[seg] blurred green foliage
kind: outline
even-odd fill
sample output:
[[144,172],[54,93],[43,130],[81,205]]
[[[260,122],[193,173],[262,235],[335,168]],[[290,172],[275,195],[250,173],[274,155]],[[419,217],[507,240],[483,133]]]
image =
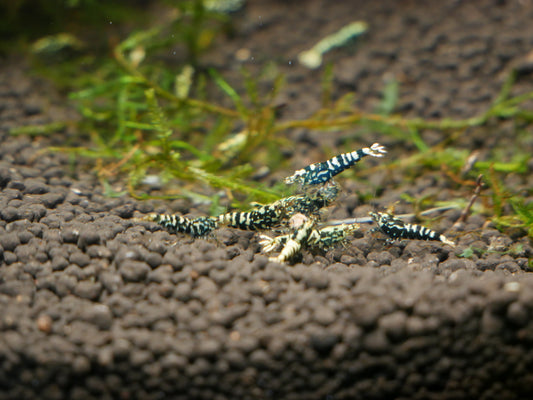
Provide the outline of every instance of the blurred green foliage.
[[[141,11],[147,4],[148,0],[28,0],[10,0],[0,2],[0,13],[2,20],[0,27],[0,51],[12,51],[44,36],[66,32],[77,33],[94,29],[103,26],[115,23],[122,23],[126,21],[140,25],[143,20]],[[99,35],[91,35],[95,37]]]

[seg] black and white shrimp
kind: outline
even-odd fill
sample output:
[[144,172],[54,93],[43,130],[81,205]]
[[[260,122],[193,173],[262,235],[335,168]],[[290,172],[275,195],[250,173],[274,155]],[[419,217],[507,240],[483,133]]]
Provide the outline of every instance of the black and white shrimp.
[[306,224],[302,224],[302,228],[298,230],[297,234],[288,234],[282,235],[272,238],[265,235],[260,235],[261,241],[259,242],[262,247],[263,252],[268,253],[272,252],[282,247],[282,254],[272,260],[281,261],[285,261],[299,252],[302,247],[326,250],[336,245],[346,242],[349,236],[359,229],[359,224],[354,224],[333,226],[329,226],[319,229],[315,228],[311,222]]
[[265,205],[246,212],[231,212],[220,215],[216,217],[205,217],[191,218],[170,214],[150,214],[143,219],[155,222],[172,233],[183,233],[195,237],[202,237],[206,236],[221,226],[253,231],[271,229],[279,226],[283,218],[284,212],[281,207],[274,205]]
[[316,191],[309,191],[306,193],[283,198],[274,203],[282,207],[288,219],[294,215],[294,214],[299,213],[309,216],[318,216],[320,210],[331,205],[338,195],[339,189],[337,185],[333,184],[320,186]]
[[284,245],[279,255],[275,257],[270,257],[271,261],[282,263],[286,262],[300,252],[300,251],[309,239],[310,235],[315,232],[316,220],[313,218],[309,218],[303,214],[297,213],[291,217],[289,224],[293,232],[284,236],[278,240],[278,238],[271,239],[265,236],[260,244],[262,245],[265,252],[270,252],[280,245]]
[[440,241],[451,246],[455,246],[455,243],[444,236],[426,227],[419,225],[406,223],[389,213],[379,212],[370,212],[369,214],[377,224],[380,231],[389,236],[392,240],[399,239],[432,240]]
[[313,164],[297,171],[292,175],[286,178],[285,181],[288,185],[296,182],[305,185],[313,185],[322,184],[330,181],[333,177],[356,164],[361,159],[366,156],[381,157],[386,153],[385,147],[375,142],[372,146],[336,156],[327,161]]
[[320,229],[316,231],[317,235],[310,238],[315,241],[309,240],[310,244],[317,247],[321,249],[327,249],[336,245],[347,241],[348,237],[358,230],[360,226],[356,222],[351,224],[345,224],[334,226],[328,226]]
[[169,214],[161,214],[153,213],[148,215],[143,219],[147,221],[153,221],[169,231],[174,233],[179,232],[195,237],[205,237],[218,227],[218,223],[216,218],[206,217],[191,218]]
[[144,220],[156,222],[163,227],[173,233],[184,233],[194,237],[201,237],[206,236],[221,226],[253,231],[274,229],[286,222],[294,215],[298,213],[316,217],[321,209],[330,205],[337,198],[338,188],[334,185],[326,185],[311,193],[286,197],[266,205],[259,206],[249,211],[238,211],[225,213],[215,217],[206,217],[190,218],[182,216],[169,214],[151,214],[145,217]]
[[246,212],[233,212],[227,213],[214,217],[217,221],[219,225],[222,225],[243,230],[252,230],[250,231],[271,229],[275,227],[279,226],[285,214],[283,207],[277,203],[273,203],[273,204],[261,206]]

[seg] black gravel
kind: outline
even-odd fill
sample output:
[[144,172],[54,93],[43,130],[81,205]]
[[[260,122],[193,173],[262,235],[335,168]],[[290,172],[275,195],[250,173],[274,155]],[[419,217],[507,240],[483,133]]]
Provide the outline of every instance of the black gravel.
[[[66,155],[42,152],[46,146],[64,143],[65,137],[77,134],[69,130],[46,138],[10,137],[7,133],[11,127],[70,119],[73,113],[50,85],[31,77],[22,61],[2,60],[0,76],[0,399],[366,399],[528,399],[533,383],[533,276],[526,270],[533,251],[524,233],[502,234],[480,215],[470,217],[461,233],[451,229],[459,213],[447,211],[437,227],[456,238],[458,247],[415,241],[387,244],[377,235],[361,232],[348,246],[323,254],[303,254],[300,262],[290,267],[267,261],[252,234],[222,230],[215,241],[168,234],[151,223],[137,223],[134,218],[157,209],[200,213],[184,200],[168,204],[136,201],[128,197],[108,198],[83,162],[73,167]],[[399,113],[427,118],[475,116],[495,98],[506,72],[515,66],[520,72],[519,91],[532,90],[531,71],[524,60],[533,43],[533,5],[523,1],[445,2],[441,5],[412,2],[332,2],[313,0],[306,3],[249,1],[245,10],[234,16],[238,33],[206,60],[226,71],[233,70],[233,51],[249,47],[259,67],[272,58],[294,60],[296,54],[353,19],[365,19],[372,29],[356,50],[338,49],[325,57],[336,64],[336,93],[356,89],[361,108],[370,110],[377,104],[387,73],[402,79]],[[385,188],[373,201],[384,208],[406,193],[416,197],[431,195],[441,200],[456,196],[441,173],[419,172],[405,182],[395,174],[369,176],[370,183]],[[319,74],[288,63],[287,115],[294,119],[315,108],[320,99]],[[289,164],[297,168],[321,158],[320,147],[338,143],[339,137],[310,132],[291,132],[288,137],[296,141]],[[507,155],[509,124],[498,120],[493,127],[469,131],[459,140],[466,149],[486,151],[500,145]],[[366,214],[370,208],[355,195],[356,183],[344,181],[343,203],[330,211],[334,219]],[[397,148],[392,140],[388,145],[392,160],[413,149]],[[530,189],[530,177],[514,177],[511,182]],[[442,134],[432,132],[423,139],[439,141]],[[474,249],[471,258],[460,257],[466,248]]]

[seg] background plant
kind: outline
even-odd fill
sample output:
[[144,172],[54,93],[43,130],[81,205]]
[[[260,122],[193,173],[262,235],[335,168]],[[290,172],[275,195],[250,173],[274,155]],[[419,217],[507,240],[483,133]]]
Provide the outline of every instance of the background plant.
[[[512,159],[501,158],[495,151],[488,159],[477,160],[466,175],[460,172],[472,154],[454,145],[460,136],[473,129],[483,129],[502,120],[515,120],[517,134],[531,123],[533,113],[527,109],[527,102],[533,98],[533,92],[512,96],[517,74],[511,73],[494,102],[480,115],[461,120],[446,119],[431,121],[418,118],[407,118],[393,113],[400,93],[397,82],[389,80],[384,87],[382,102],[374,113],[364,112],[354,106],[355,95],[351,93],[333,101],[333,68],[324,67],[322,107],[305,119],[281,121],[277,118],[276,96],[283,83],[281,74],[268,72],[270,90],[261,91],[264,75],[254,75],[243,68],[244,92],[232,87],[218,70],[206,68],[201,61],[201,55],[212,47],[218,34],[231,31],[230,16],[210,9],[200,0],[169,2],[173,7],[166,21],[158,21],[157,26],[132,33],[124,40],[113,46],[113,58],[97,57],[90,58],[82,51],[56,69],[69,78],[68,87],[80,88],[69,96],[78,106],[83,119],[78,125],[77,131],[88,132],[92,139],[91,147],[61,149],[97,159],[97,172],[105,187],[110,187],[109,181],[126,178],[129,192],[136,197],[148,197],[151,182],[169,189],[165,192],[171,196],[212,196],[209,186],[223,190],[236,207],[251,201],[272,201],[284,193],[282,185],[269,188],[253,179],[261,165],[267,165],[272,171],[279,163],[279,146],[287,146],[281,134],[291,129],[378,131],[399,143],[410,143],[418,151],[377,168],[398,168],[404,171],[414,168],[441,170],[466,194],[471,190],[474,177],[481,173],[485,176],[485,189],[482,196],[484,209],[501,228],[510,227],[524,229],[532,235],[531,192],[516,193],[503,185],[505,174],[529,174],[528,162],[530,155],[522,152],[519,145]],[[424,130],[438,130],[446,133],[442,142],[430,148],[423,140]],[[44,134],[59,129],[61,125],[18,129],[12,133]],[[172,65],[163,55],[178,49],[180,55]],[[84,61],[87,71],[72,70],[72,63]],[[78,7],[91,2],[86,0],[79,2]]]

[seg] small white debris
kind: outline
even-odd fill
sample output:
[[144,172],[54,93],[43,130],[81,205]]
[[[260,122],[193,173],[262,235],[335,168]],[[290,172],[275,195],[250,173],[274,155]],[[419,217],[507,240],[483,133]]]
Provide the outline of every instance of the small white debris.
[[505,291],[510,292],[519,292],[521,288],[521,286],[519,282],[513,281],[509,281],[511,282],[506,282],[503,287]]
[[312,69],[318,68],[322,63],[322,58],[325,53],[336,47],[343,46],[353,38],[362,34],[368,29],[367,23],[362,21],[356,21],[345,26],[338,31],[324,38],[309,50],[301,52],[298,56],[299,62],[306,67]]

